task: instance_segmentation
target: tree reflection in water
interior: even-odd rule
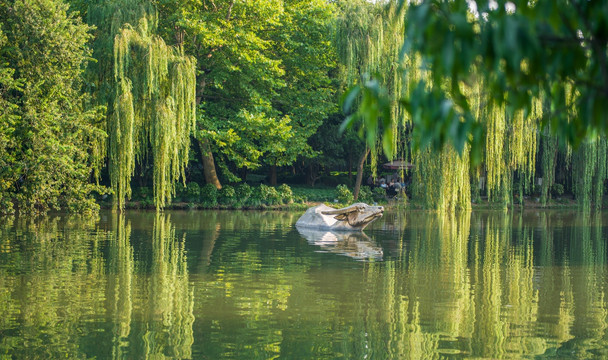
[[[34,219],[5,218],[0,224],[0,357],[25,358],[274,358],[349,358],[412,359],[448,357],[501,358],[550,357],[606,357],[607,349],[608,310],[606,306],[607,252],[604,215],[569,212],[465,212],[454,215],[409,211],[404,213],[389,212],[370,229],[353,235],[296,231],[292,225],[300,214],[285,212],[132,212],[121,215],[103,212],[99,218],[57,217]]]

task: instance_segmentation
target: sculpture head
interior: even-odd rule
[[[384,208],[381,206],[371,206],[364,203],[356,203],[352,205],[341,209],[322,211],[322,215],[336,215],[334,218],[339,221],[345,221],[354,228],[362,229],[370,223],[383,215]]]

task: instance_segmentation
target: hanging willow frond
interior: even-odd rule
[[[116,36],[114,44],[114,79],[116,86],[114,113],[109,117],[110,139],[110,172],[111,184],[116,193],[115,206],[122,209],[126,198],[131,196],[130,181],[134,173],[136,162],[143,163],[149,156],[153,161],[154,201],[157,209],[162,209],[172,198],[177,180],[184,177],[184,169],[187,164],[191,133],[195,123],[195,59],[184,55],[182,50],[166,45],[161,38],[150,33],[147,18],[143,17],[136,29],[127,24]]]
[[[469,159],[468,157],[469,151],[467,147],[460,156],[452,147],[445,146],[439,155],[428,148],[417,152],[414,158],[416,169],[414,173],[414,197],[422,201],[426,208],[431,209],[438,210],[445,213],[451,213],[457,210],[471,210],[471,195],[469,175]]]

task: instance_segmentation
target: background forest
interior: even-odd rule
[[[414,165],[402,175],[408,178],[408,195],[424,207],[448,211],[468,209],[483,198],[504,208],[533,195],[543,206],[551,196],[572,195],[583,209],[601,208],[607,171],[604,107],[606,103],[608,6],[584,1],[559,1],[544,5],[522,1],[509,2],[425,1],[415,4],[391,1],[327,0],[0,0],[0,213],[35,213],[57,210],[80,212],[97,210],[100,199],[110,198],[114,208],[122,209],[135,192],[160,209],[188,190],[212,206],[222,197],[243,199],[255,191],[290,198],[291,188],[280,183],[301,186],[348,184],[357,199],[363,179],[380,176],[386,161],[399,158]],[[252,190],[246,183],[265,185]]]

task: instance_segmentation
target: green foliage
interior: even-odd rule
[[[20,82],[14,78],[15,69],[11,68],[8,63],[5,63],[4,57],[0,57],[0,110],[0,141],[0,214],[10,214],[14,212],[12,197],[13,197],[11,188],[17,174],[13,170],[16,164],[16,152],[10,150],[16,148],[17,139],[14,133],[16,129],[15,126],[19,120],[18,107],[9,94],[12,91],[20,90]],[[4,50],[7,43],[7,39],[0,26],[0,50]]]
[[[565,191],[564,186],[561,184],[556,183],[552,185],[551,190],[551,194],[554,196],[558,196],[558,197],[563,195]]]
[[[234,204],[237,200],[236,193],[237,195],[237,193],[234,187],[229,185],[224,185],[220,191],[220,201],[221,203],[226,205],[230,205]]]
[[[140,188],[136,188],[133,194],[133,198],[136,200],[151,200],[152,198],[152,192],[150,188],[146,187],[138,187]],[[185,187],[184,190],[185,192]]]
[[[584,74],[569,67],[569,60],[581,59],[581,42],[568,41],[561,46],[549,40],[552,30],[565,31],[568,26],[557,29],[544,29],[543,17],[534,12],[555,11],[554,5],[542,6],[527,2],[515,2],[515,13],[510,13],[501,5],[489,10],[487,2],[481,5],[483,16],[472,15],[469,1],[428,1],[417,2],[399,1],[397,7],[390,1],[381,17],[390,20],[396,32],[405,36],[397,38],[401,63],[390,67],[378,67],[378,60],[357,54],[376,51],[373,45],[360,41],[358,47],[343,46],[354,40],[338,40],[338,48],[351,49],[346,63],[362,69],[376,66],[377,71],[366,71],[374,75],[352,88],[342,102],[346,110],[357,108],[342,125],[347,128],[357,122],[361,123],[360,132],[365,133],[368,146],[374,148],[379,142],[390,159],[403,143],[418,166],[415,196],[422,197],[425,206],[447,210],[468,208],[470,173],[464,166],[458,166],[458,171],[453,171],[450,161],[439,160],[454,152],[478,168],[483,161],[483,168],[474,169],[476,174],[485,169],[487,176],[488,199],[506,206],[511,202],[514,172],[521,178],[521,188],[527,188],[534,177],[536,160],[539,122],[565,138],[574,130],[583,138],[588,130],[581,130],[576,107],[581,105],[572,80]],[[374,23],[367,14],[344,29],[358,29],[354,33],[366,33],[381,52],[393,48],[392,42],[384,40],[380,25],[370,26]],[[548,76],[542,70],[546,63],[554,65]],[[539,42],[552,42],[546,48],[538,49]],[[570,45],[575,48],[573,54],[567,55]],[[557,51],[559,61],[553,58],[552,51]],[[434,150],[435,154],[425,152],[427,147]],[[576,136],[568,141],[576,145]],[[546,108],[541,105],[548,98]],[[373,4],[364,5],[373,10]],[[578,120],[571,123],[568,117]],[[358,75],[367,72],[359,70]]]
[[[543,150],[541,160],[543,179],[541,197],[541,201],[544,206],[546,204],[550,188],[551,190],[555,179],[555,170],[557,159],[557,139],[553,136],[546,134],[542,136],[542,142]]]
[[[373,198],[376,202],[378,201],[382,201],[386,200],[386,191],[384,188],[380,187],[377,187],[373,189],[372,194]]]
[[[135,169],[135,164],[148,156],[152,159],[154,190],[154,199],[157,209],[163,208],[166,203],[170,202],[178,179],[184,176],[184,169],[187,164],[191,133],[195,120],[195,59],[184,55],[181,49],[171,47],[166,45],[162,38],[155,35],[154,23],[148,20],[149,15],[143,14],[138,24],[126,24],[116,36],[114,44],[114,80],[108,79],[115,88],[115,94],[112,113],[108,120],[109,135],[109,170],[112,187],[116,193],[116,207],[123,209],[124,199],[130,196],[130,181]]]
[[[539,194],[544,205],[558,181],[569,186],[583,209],[601,206],[608,171],[605,112],[608,77],[605,25],[607,16],[598,2],[560,0],[546,3],[513,0],[514,11],[477,1],[479,16],[475,15],[470,0],[441,1],[289,0],[232,1],[120,0],[103,1],[73,0],[71,10],[59,0],[0,0],[0,212],[88,211],[97,208],[92,196],[108,191],[97,183],[110,183],[119,209],[131,193],[131,178],[136,172],[142,183],[153,183],[152,193],[133,193],[135,197],[160,209],[176,194],[183,200],[198,202],[196,183],[210,167],[201,168],[191,153],[214,156],[223,181],[236,184],[244,169],[293,165],[295,179],[305,171],[308,183],[349,184],[345,169],[350,169],[366,143],[372,149],[371,172],[377,171],[381,148],[388,157],[396,156],[416,164],[412,185],[413,197],[427,207],[447,211],[470,208],[471,185],[484,175],[488,200],[504,206],[528,193]],[[225,188],[204,201],[211,206],[235,202],[252,206],[284,204],[297,200],[332,201],[334,190],[291,190],[288,186],[251,188]],[[347,120],[337,116],[334,96],[344,87],[353,86],[342,98]],[[201,141],[201,152],[190,152],[190,135]],[[362,201],[372,201],[375,195],[363,187],[359,195]],[[533,178],[543,177],[542,187],[534,187]],[[77,11],[94,27],[81,23]],[[187,173],[189,185],[178,185]],[[343,172],[335,177],[331,171],[339,167]],[[342,201],[349,202],[345,187]],[[339,122],[345,130],[340,138]]]
[[[354,197],[352,193],[348,188],[346,185],[341,184],[336,187],[336,197],[341,204],[352,204],[354,200]]]
[[[336,69],[336,58],[335,49],[331,41],[331,28],[335,15],[333,6],[325,0],[284,0],[284,15],[272,38],[277,48],[276,56],[280,59],[285,72],[284,76],[285,86],[272,101],[273,108],[291,119],[293,136],[284,152],[269,151],[265,158],[266,164],[283,166],[293,163],[297,157],[314,157],[318,155],[310,146],[307,141],[336,107],[334,97],[336,86],[329,74]]]
[[[475,165],[481,162],[485,131],[494,136],[484,118],[478,118],[478,96],[490,107],[503,107],[508,121],[516,121],[518,111],[527,120],[534,111],[538,99],[547,98],[549,111],[542,116],[542,124],[570,144],[576,147],[588,137],[606,133],[608,129],[603,117],[608,92],[602,90],[608,82],[608,55],[605,50],[606,46],[605,26],[608,16],[602,2],[572,1],[532,2],[521,0],[511,2],[507,5],[489,2],[475,3],[476,12],[472,13],[471,2],[465,0],[449,1],[432,0],[412,2],[400,0],[398,5],[405,10],[401,16],[406,18],[402,54],[410,59],[420,56],[424,67],[430,70],[426,78],[411,78],[410,85],[411,91],[404,98],[371,97],[371,105],[362,104],[366,126],[372,128],[378,118],[371,115],[387,113],[390,102],[401,100],[412,119],[415,144],[439,150],[449,143],[460,155],[467,144],[471,144],[471,160]],[[473,98],[466,92],[476,83],[483,83],[483,91]],[[382,94],[382,89],[368,86],[376,94]],[[418,69],[407,69],[406,77]]]
[[[438,155],[427,149],[418,153],[415,159],[416,169],[414,173],[415,187],[412,195],[414,199],[422,201],[426,208],[448,212],[453,212],[456,210],[468,210],[471,206],[471,196],[469,174],[468,150],[463,152],[464,157],[460,157],[455,150],[450,147],[446,147]]]
[[[383,150],[388,158],[393,158],[393,135],[391,123],[393,117],[390,106],[391,100],[386,90],[377,79],[371,78],[364,81],[362,85],[356,85],[348,92],[343,100],[343,109],[348,113],[352,111],[353,106],[355,99],[360,99],[356,112],[348,116],[341,127],[341,131],[347,128],[351,128],[355,122],[365,122],[366,143],[375,146],[378,128],[383,129],[382,136]]]
[[[99,125],[100,108],[87,108],[90,98],[82,90],[82,70],[92,55],[86,45],[91,37],[89,33],[91,29],[72,14],[68,14],[66,4],[56,0],[16,1],[0,1],[0,119],[0,200],[3,212],[12,212],[12,202],[16,204],[20,212],[35,213],[56,210],[86,212],[98,209],[92,193],[105,193],[105,189],[89,182],[91,178],[95,178],[103,160],[103,140],[105,136]]]
[[[393,2],[371,2],[363,0],[354,1],[338,1],[340,12],[337,19],[335,44],[343,67],[342,78],[345,85],[354,87],[343,96],[342,107],[347,116],[341,127],[341,132],[358,124],[358,134],[361,138],[365,137],[366,144],[371,149],[372,163],[376,162],[379,145],[377,139],[377,134],[381,134],[381,147],[389,159],[403,150],[397,135],[405,129],[406,119],[394,98],[400,98],[406,89],[400,71],[404,64],[400,51],[403,35],[401,29],[403,22]],[[375,175],[375,165],[371,168]]]
[[[237,202],[241,203],[242,204],[246,203],[253,193],[253,188],[252,190],[251,186],[246,183],[242,183],[242,184],[237,185],[235,189]]]
[[[219,192],[217,188],[212,184],[207,184],[201,188],[200,191],[201,200],[204,205],[208,207],[213,207],[217,206],[218,202]]]
[[[292,189],[286,184],[282,184],[276,188],[279,195],[281,199],[281,203],[285,204],[289,204],[293,202],[294,200],[294,195]]]
[[[175,199],[173,200],[182,201],[186,196],[186,189],[187,189],[186,185],[181,182],[178,182],[175,187]],[[134,193],[133,196],[134,197],[136,198],[137,197],[137,193]]]
[[[189,2],[165,0],[158,3],[160,14],[160,27],[167,37],[182,39],[185,51],[198,59],[197,97],[202,111],[198,112],[196,138],[210,144],[218,167],[224,172],[234,172],[235,168],[257,169],[264,163],[279,166],[292,164],[298,156],[316,156],[307,141],[335,106],[332,100],[335,89],[331,82],[330,73],[335,66],[335,56],[330,42],[333,5],[321,0],[267,0],[251,2],[216,0],[212,6],[204,2]]]
[[[327,202],[332,201],[335,197],[335,188],[323,187],[307,188],[309,187],[291,187],[295,197],[301,199],[301,201],[322,202]]]
[[[332,177],[332,181],[339,181],[334,183],[328,183],[326,174],[327,170],[339,168],[347,168],[350,161],[365,150],[364,143],[353,130],[342,133],[339,132],[340,125],[343,121],[343,116],[337,113],[328,118],[319,128],[316,133],[308,141],[314,149],[320,151],[319,155],[313,159],[309,159],[303,162],[303,166],[306,170],[307,174],[307,183],[312,186],[317,180],[321,182],[325,185],[331,185],[335,186],[342,183],[348,183],[348,178],[338,177]]]
[[[450,84],[447,88],[455,105],[463,111],[463,116],[451,120],[444,116],[444,121],[453,124],[457,122],[471,123],[475,121],[471,114],[472,109],[459,87],[474,76],[482,78],[485,86],[488,101],[506,104],[510,113],[520,110],[526,113],[532,111],[534,99],[546,96],[550,103],[551,113],[543,118],[543,123],[561,138],[576,146],[589,134],[603,133],[607,130],[601,114],[606,94],[596,90],[607,83],[605,40],[603,27],[592,24],[605,23],[607,16],[601,3],[581,1],[557,1],[542,3],[523,1],[513,1],[514,8],[508,11],[503,5],[491,8],[489,3],[479,4],[477,11],[484,16],[471,16],[467,0],[450,2],[425,1],[408,5],[405,50],[419,52],[432,70],[432,91],[444,91],[441,85]],[[466,142],[470,132],[462,132],[445,141]],[[470,142],[475,148],[481,144],[474,136]],[[576,84],[576,92],[568,93],[569,84]],[[425,132],[432,129],[421,127],[418,131]],[[428,41],[429,36],[436,41]]]
[[[201,188],[199,184],[195,182],[189,182],[186,187],[185,192],[185,196],[188,201],[198,201],[201,196]]]
[[[276,188],[262,184],[256,188],[253,192],[253,199],[261,204],[272,205],[277,205],[281,204],[282,198]]]
[[[362,202],[370,204],[374,202],[373,194],[372,191],[369,186],[361,186],[359,194],[359,200]]]
[[[590,209],[592,205],[596,209],[600,208],[604,190],[604,183],[607,177],[607,161],[608,143],[603,136],[595,141],[588,141],[582,144],[573,155],[573,174],[577,174],[573,178],[573,186],[574,194],[581,209]]]

